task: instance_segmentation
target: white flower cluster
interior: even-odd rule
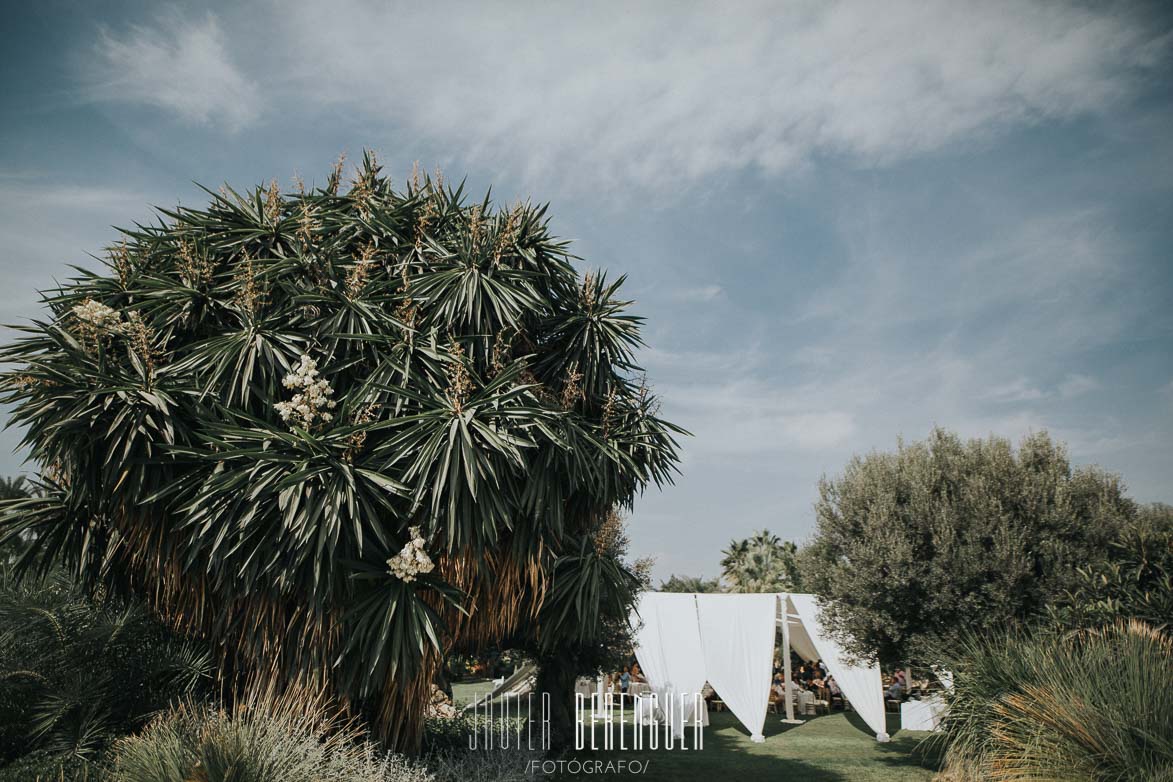
[[[283,384],[286,388],[299,390],[289,402],[277,402],[274,407],[286,423],[292,421],[304,428],[308,428],[318,421],[329,423],[334,416],[327,411],[336,408],[336,400],[330,399],[334,391],[327,381],[318,377],[317,363],[307,355],[303,355],[300,361],[284,379]]]
[[[83,303],[73,307],[72,312],[77,319],[91,327],[96,331],[117,333],[123,330],[122,314],[118,311],[93,299],[86,299]]]
[[[425,542],[421,534],[420,527],[416,526],[408,529],[412,539],[403,547],[401,551],[387,561],[389,572],[396,577],[408,583],[414,581],[417,575],[430,573],[434,569],[434,564],[424,548]]]

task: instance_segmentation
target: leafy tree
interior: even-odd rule
[[[60,558],[93,586],[143,594],[176,629],[210,638],[231,650],[219,672],[228,681],[263,678],[280,687],[325,687],[372,722],[378,736],[396,748],[418,748],[432,678],[445,651],[472,651],[507,640],[538,646],[550,661],[560,647],[588,645],[632,596],[638,578],[594,541],[609,512],[674,472],[678,428],[664,421],[633,360],[641,323],[604,274],[577,275],[566,243],[551,236],[544,208],[525,203],[498,210],[487,198],[468,204],[461,187],[416,174],[398,191],[369,154],[345,190],[340,161],[324,186],[282,194],[275,182],[242,195],[226,187],[205,207],[162,210],[156,223],[125,230],[102,272],[87,271],[46,296],[48,314],[4,352],[7,395],[26,445],[46,476],[42,497],[12,503],[3,523],[9,534],[36,533],[22,566],[44,569]]]
[[[702,577],[686,576],[678,576],[673,573],[667,581],[662,581],[659,588],[661,592],[696,593],[710,593],[722,591],[719,579],[706,580]]]
[[[948,649],[962,630],[1003,632],[1010,625],[1030,620],[1079,582],[1078,569],[1103,558],[1103,552],[1135,510],[1116,477],[1095,468],[1072,469],[1064,448],[1043,432],[1025,437],[1017,451],[1002,438],[966,441],[937,428],[925,442],[899,446],[895,453],[875,453],[852,459],[841,476],[820,482],[816,531],[803,572],[812,590],[825,600],[824,617],[852,651],[863,658],[877,654],[884,664],[932,662],[930,650]]]
[[[724,578],[730,584],[730,591],[759,593],[765,592],[796,591],[802,587],[797,558],[798,550],[794,542],[784,542],[766,530],[762,530],[746,539],[733,541],[723,553],[721,564]]]

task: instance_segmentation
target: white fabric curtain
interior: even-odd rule
[[[697,594],[696,599],[706,675],[709,682],[732,712],[751,733],[751,741],[764,742],[763,731],[768,705],[775,635],[774,622],[777,599],[775,594],[732,595],[712,594]]]
[[[799,619],[789,619],[789,636],[791,646],[805,662],[816,662],[821,656],[803,625]],[[785,605],[786,595],[782,601]]]
[[[673,735],[682,737],[685,724],[693,717],[694,695],[700,693],[706,681],[705,662],[699,627],[696,600],[693,594],[658,593],[648,592],[642,596],[636,610],[637,616],[633,619],[635,655],[652,691],[656,695],[659,707],[670,716]]]
[[[813,595],[799,594],[790,594],[789,598],[819,656],[835,679],[846,698],[864,721],[876,734],[877,741],[888,741],[881,676],[879,665],[849,665],[840,646],[826,633],[818,619],[818,608]]]

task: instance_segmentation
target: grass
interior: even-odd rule
[[[839,713],[807,719],[802,725],[782,725],[779,715],[768,714],[764,732],[767,741],[761,744],[752,743],[747,732],[730,712],[710,713],[710,726],[705,729],[703,750],[695,751],[667,750],[571,752],[567,759],[582,761],[625,761],[629,769],[633,760],[648,764],[640,778],[651,780],[688,780],[752,782],[756,780],[791,780],[798,782],[928,782],[937,768],[936,756],[927,756],[917,747],[930,733],[900,731],[898,714],[888,714],[888,730],[893,740],[882,745],[854,713]],[[458,683],[453,688],[456,703],[464,703],[491,689],[491,681],[483,680]],[[583,774],[578,778],[598,780],[634,778],[630,770],[610,776],[596,773]],[[632,746],[631,727],[627,728],[626,744]],[[576,777],[556,774],[555,779]],[[601,733],[595,743],[602,745]]]
[[[646,779],[705,780],[738,780],[742,782],[771,779],[820,782],[900,782],[931,779],[936,765],[917,753],[917,745],[928,733],[898,731],[899,715],[889,715],[888,731],[894,735],[891,742],[880,744],[856,715],[839,713],[809,719],[801,725],[783,725],[775,714],[768,715],[764,732],[766,739],[761,745],[752,743],[747,732],[729,712],[710,714],[710,725],[705,731],[703,748],[699,750],[583,752],[571,753],[578,760],[618,760],[647,762]],[[592,779],[618,779],[633,776],[626,773],[613,776],[591,774]]]
[[[453,702],[457,707],[461,707],[473,701],[476,697],[490,692],[493,687],[491,679],[466,679],[452,684],[452,690]]]

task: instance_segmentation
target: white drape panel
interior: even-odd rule
[[[637,616],[633,618],[635,655],[661,708],[671,714],[672,733],[682,737],[685,723],[692,717],[694,694],[700,693],[706,680],[704,654],[700,634],[695,596],[691,594],[659,593],[648,592],[643,594],[636,609]],[[682,710],[680,696],[685,696]]]
[[[887,741],[883,694],[879,665],[853,666],[845,661],[842,649],[823,629],[818,618],[818,608],[813,595],[799,594],[790,594],[789,598],[820,657],[838,684],[844,695],[867,725],[876,733],[877,741]]]
[[[759,743],[765,740],[762,733],[768,707],[775,635],[774,624],[777,596],[773,594],[736,595],[696,594],[696,600],[707,679],[730,710],[751,733],[751,740]]]
[[[821,656],[800,620],[796,619],[789,619],[789,634],[791,646],[805,662],[816,662]],[[785,594],[781,600],[785,604]]]
[[[698,693],[708,680],[755,740],[760,742],[768,704],[776,623],[776,601],[781,603],[781,615],[788,623],[791,646],[806,660],[822,659],[848,701],[881,741],[887,741],[883,695],[879,667],[850,665],[838,644],[822,629],[814,596],[802,594],[750,594],[722,595],[645,592],[631,618],[636,658],[662,708],[671,701],[679,706],[679,695],[688,695],[682,708],[672,709],[672,732],[679,737],[692,717],[693,694]]]

